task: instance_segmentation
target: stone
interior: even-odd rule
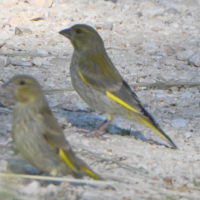
[[[187,120],[186,120],[182,118],[175,118],[177,119],[173,119],[172,122],[172,126],[178,128],[185,127],[187,123]]]

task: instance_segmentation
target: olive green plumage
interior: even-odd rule
[[[94,109],[108,114],[111,116],[121,116],[127,119],[137,121],[150,128],[158,135],[163,139],[167,141],[169,145],[173,148],[177,148],[173,142],[164,132],[155,121],[152,117],[141,104],[136,94],[132,91],[127,83],[123,79],[113,64],[106,52],[103,41],[97,31],[90,26],[83,24],[77,24],[69,28],[63,30],[59,32],[70,40],[74,48],[74,50],[71,62],[70,69],[71,78],[73,86],[78,93],[83,99],[86,103]]]
[[[52,175],[63,175],[70,174],[81,179],[85,174],[95,179],[101,179],[101,177],[91,170],[89,166],[83,161],[76,156],[69,143],[66,139],[62,131],[52,113],[49,107],[44,95],[41,87],[37,81],[32,77],[25,75],[19,75],[14,77],[3,86],[8,89],[14,97],[16,104],[13,112],[12,131],[12,137],[18,152],[22,154],[26,160],[36,167],[44,172],[48,173]]]

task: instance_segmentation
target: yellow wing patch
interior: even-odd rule
[[[76,167],[74,165],[70,160],[66,154],[62,149],[59,149],[59,150],[58,154],[60,158],[64,161],[71,170],[76,171]]]
[[[100,180],[101,178],[101,177],[90,169],[88,168],[81,168],[82,171],[90,177],[96,180]]]
[[[79,70],[78,74],[82,81],[86,84],[90,84],[80,71]]]
[[[139,114],[140,112],[128,104],[124,101],[119,98],[110,92],[108,91],[106,91],[106,96],[117,103],[130,110],[134,112]],[[90,84],[80,71],[78,72],[79,76],[84,83],[89,85]]]
[[[166,140],[167,138],[162,134],[164,133],[162,133],[152,124],[148,121],[142,117],[139,117],[139,121],[147,127],[148,127],[154,131],[157,135]]]
[[[108,91],[106,91],[106,96],[117,103],[130,110],[134,112],[139,114],[140,112],[125,102],[110,92]]]

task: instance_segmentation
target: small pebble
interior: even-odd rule
[[[181,118],[177,118],[173,120],[172,121],[172,126],[178,128],[186,126],[187,122],[185,119]]]

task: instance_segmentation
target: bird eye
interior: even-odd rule
[[[18,83],[21,85],[25,85],[27,83],[23,80],[22,80]]]
[[[80,29],[76,29],[76,33],[78,34],[82,33],[82,30]]]

